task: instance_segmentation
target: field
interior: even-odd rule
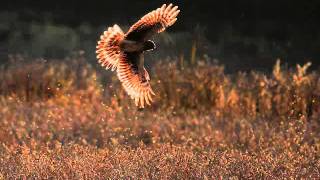
[[[225,73],[223,65],[198,57],[193,56],[189,62],[183,57],[160,59],[154,65],[149,66],[153,89],[156,93],[153,105],[139,110],[123,90],[115,74],[89,63],[80,53],[67,58],[58,60],[48,60],[27,58],[20,56],[9,56],[9,62],[0,66],[0,179],[177,179],[320,179],[320,71],[307,71],[311,63],[287,68],[283,67],[280,61],[275,64],[272,73],[252,72]]]

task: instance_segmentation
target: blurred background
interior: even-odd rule
[[[289,0],[219,0],[200,0],[170,1],[182,9],[177,22],[166,31],[154,37],[158,49],[146,54],[146,66],[151,78],[150,84],[155,93],[152,105],[145,108],[137,108],[122,86],[115,72],[107,71],[96,61],[96,44],[104,30],[116,23],[125,31],[145,14],[161,6],[166,1],[136,0],[93,0],[89,1],[69,0],[1,0],[0,5],[0,179],[90,179],[153,179],[289,179],[319,179],[320,175],[320,48],[320,0],[301,1]]]
[[[278,58],[290,65],[312,61],[315,68],[319,65],[320,32],[319,28],[320,10],[320,1],[315,0],[301,1],[284,0],[280,1],[270,0],[215,1],[209,0],[185,1],[173,1],[168,2],[179,6],[182,11],[176,24],[155,38],[159,47],[156,52],[148,56],[150,64],[160,58],[173,57],[173,56],[189,58],[200,56],[204,56],[225,65],[226,71],[231,72],[254,69],[264,71],[270,71]],[[70,0],[41,1],[37,0],[2,0],[0,8],[0,56],[1,62],[6,62],[9,54],[19,54],[30,57],[50,59],[60,59],[79,51],[83,51],[89,62],[96,63],[95,54],[96,43],[101,33],[108,27],[116,23],[126,30],[141,17],[148,12],[159,7],[168,1],[119,0],[115,1],[99,0],[84,1]]]

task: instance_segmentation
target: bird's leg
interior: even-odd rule
[[[141,52],[140,56],[138,66],[139,71],[144,73],[144,56]]]
[[[144,56],[142,52],[140,55],[140,56],[138,64],[138,68],[140,76],[143,77],[143,81],[146,81],[147,79],[147,82],[150,78],[144,75],[147,75],[145,74],[146,72],[144,65]]]
[[[122,51],[129,52],[133,52],[142,51],[144,46],[144,44],[136,41],[126,40],[124,40],[120,42],[120,47]]]

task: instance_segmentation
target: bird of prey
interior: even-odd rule
[[[156,34],[162,32],[168,27],[174,24],[180,11],[177,6],[163,4],[162,7],[152,11],[145,15],[140,20],[130,27],[127,33],[124,34],[120,27],[116,24],[113,26],[108,28],[101,36],[97,44],[96,50],[98,62],[107,69],[116,70],[119,79],[123,87],[127,93],[135,102],[136,106],[144,108],[145,103],[150,105],[152,101],[152,95],[155,95],[150,85],[150,77],[144,66],[144,52],[153,50],[157,47],[154,42],[149,39]]]

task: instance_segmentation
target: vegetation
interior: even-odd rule
[[[223,66],[218,64],[207,58],[200,58],[193,55],[189,62],[182,57],[165,59],[156,63],[151,69],[152,86],[157,94],[153,105],[144,109],[138,109],[123,90],[115,74],[89,64],[90,63],[79,53],[63,60],[30,59],[12,55],[7,63],[0,66],[0,178],[13,179],[47,179],[51,178],[66,179],[104,179],[108,178],[123,179],[256,179],[272,179],[295,178],[318,179],[320,175],[320,120],[320,74],[316,72],[307,72],[310,63],[290,69],[282,67],[279,61],[275,64],[272,75],[259,72],[240,72],[236,74],[225,74]]]
[[[305,23],[311,23],[312,26],[308,28],[307,24],[299,25],[295,26],[282,21],[276,22],[264,21],[260,21],[255,18],[254,25],[237,20],[233,21],[225,20],[221,21],[212,20],[212,16],[206,15],[211,20],[204,23],[197,22],[201,19],[191,20],[181,19],[181,21],[167,31],[156,36],[154,40],[159,48],[148,57],[148,62],[154,62],[168,57],[181,56],[189,57],[191,53],[189,48],[196,47],[197,54],[205,54],[223,61],[227,72],[235,72],[238,70],[249,70],[254,69],[265,70],[265,67],[270,67],[275,63],[275,59],[279,57],[292,66],[297,62],[305,63],[307,61],[312,60],[316,65],[320,65],[317,61],[319,42],[316,37],[320,36],[312,21]],[[134,8],[146,6],[144,2],[140,5],[129,9],[134,12],[121,11],[120,15],[126,12],[131,16],[123,19],[113,19],[117,17],[111,14],[109,16],[95,15],[92,20],[85,21],[81,18],[75,23],[70,24],[66,23],[61,23],[57,20],[58,16],[64,20],[70,15],[52,14],[42,14],[38,12],[29,14],[20,13],[13,11],[0,11],[0,60],[5,61],[8,54],[21,54],[30,56],[36,58],[40,57],[48,59],[61,59],[74,53],[80,49],[85,51],[85,56],[90,63],[96,63],[95,54],[95,47],[100,35],[107,27],[117,22],[124,31],[128,29],[132,23],[136,22],[141,15],[145,13],[145,10],[138,12]],[[95,25],[97,18],[101,18],[100,23]],[[65,2],[62,8],[57,9],[66,10]],[[103,8],[104,12],[112,12]],[[210,13],[216,12],[210,8]],[[193,22],[189,24],[182,25],[187,22]],[[190,8],[195,6],[185,6]],[[183,30],[179,26],[184,26]],[[88,13],[87,5],[85,8]],[[152,5],[153,8],[158,6]]]

